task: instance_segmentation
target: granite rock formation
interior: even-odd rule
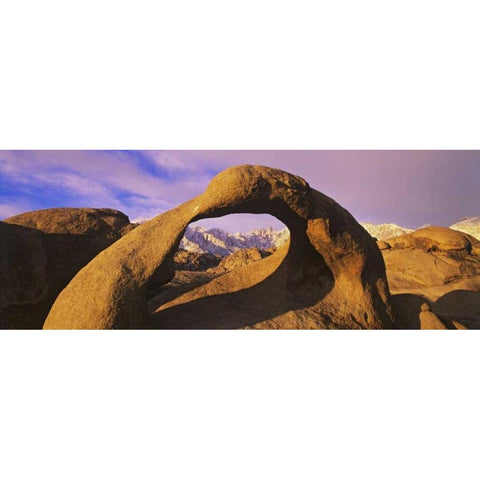
[[[108,209],[83,209],[65,208],[35,211],[12,217],[0,223],[0,328],[32,329],[41,328],[48,313],[57,296],[76,274],[100,252],[133,229],[127,216],[120,212]]]
[[[438,227],[433,226],[419,229],[411,233],[386,239],[386,242],[393,248],[407,249],[412,248],[428,251],[459,252],[472,253],[472,250],[478,246],[480,242],[470,235],[444,227]]]
[[[373,239],[350,214],[330,198],[314,190],[302,179],[277,169],[246,165],[227,169],[214,178],[204,194],[138,227],[102,252],[77,274],[56,300],[43,328],[60,329],[175,328],[390,328],[394,325],[382,256]],[[171,281],[175,272],[174,256],[187,227],[192,222],[206,218],[222,216],[233,213],[266,213],[275,216],[287,226],[291,233],[289,243],[278,249],[273,255],[221,276],[175,299],[175,305],[160,305],[155,312],[150,312],[146,300],[146,290],[164,285]]]
[[[432,319],[435,314],[446,327],[453,328],[460,324],[469,328],[480,328],[480,257],[478,253],[479,241],[470,235],[443,227],[428,227],[416,231],[410,234],[386,240],[392,248],[382,251],[386,266],[388,281],[399,326],[405,328],[426,328],[436,323],[432,321],[421,321],[420,314],[422,305],[427,305],[432,309],[423,311],[433,313],[423,315],[423,317]]]
[[[225,257],[216,268],[211,270],[215,273],[221,274],[243,267],[252,263],[260,261],[265,258],[271,255],[271,252],[254,248],[240,250],[230,255]]]
[[[105,245],[110,240],[116,241],[134,228],[125,214],[117,210],[109,209],[79,208],[54,208],[34,211],[14,216],[3,221],[6,223],[20,225],[26,227],[35,229],[47,234],[57,234],[80,235],[87,236],[92,239],[105,240]]]
[[[219,255],[207,253],[199,253],[183,250],[179,250],[174,257],[175,266],[176,270],[193,271],[205,271],[211,268],[217,267],[223,259],[223,257]]]
[[[446,330],[447,328],[442,322],[436,314],[431,311],[430,305],[426,303],[421,306],[419,317],[420,325],[421,330]]]

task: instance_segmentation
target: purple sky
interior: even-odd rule
[[[0,219],[22,212],[42,208],[69,206],[111,207],[124,211],[133,221],[150,218],[183,202],[202,192],[216,173],[229,166],[248,163],[277,167],[301,176],[314,188],[330,196],[351,212],[359,221],[377,223],[394,223],[411,228],[432,224],[449,226],[465,216],[480,216],[480,151],[207,151],[0,151]],[[207,221],[208,226],[220,226],[231,231],[245,230],[271,225],[279,227],[279,223],[270,217],[250,216],[232,216]]]

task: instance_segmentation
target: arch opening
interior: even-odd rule
[[[176,294],[188,291],[220,275],[254,262],[267,258],[290,240],[290,232],[287,226],[272,215],[266,214],[232,214],[219,217],[212,217],[192,221],[185,229],[178,245],[174,246],[173,258],[175,271],[170,282],[166,283],[162,277],[158,283],[154,276],[150,280],[150,284],[147,290],[147,297],[149,301],[159,296],[154,303],[159,307],[162,297],[172,300]]]
[[[350,214],[330,198],[310,188],[305,180],[280,170],[260,166],[244,165],[225,170],[214,178],[204,193],[138,227],[99,255],[77,274],[56,300],[43,328],[218,328],[377,328],[391,325],[392,321],[383,260],[375,242]],[[174,256],[188,226],[193,222],[237,213],[270,214],[285,224],[291,233],[289,242],[267,258],[225,274],[177,298],[175,305],[164,304],[151,315],[146,300],[147,289],[169,283],[175,275]]]
[[[307,225],[304,221],[301,229],[295,224],[293,232],[282,222],[271,214],[234,214],[218,217],[212,216],[191,222],[185,229],[174,257],[176,274],[170,282],[148,292],[148,305],[155,327],[160,329],[239,328],[265,328],[265,323],[281,328],[283,322],[290,321],[300,309],[307,318],[306,309],[315,306],[333,287],[334,279],[321,254],[311,245],[306,233]],[[312,329],[318,313],[313,309],[311,313]]]

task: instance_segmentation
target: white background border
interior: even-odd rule
[[[418,149],[479,147],[478,2],[412,1],[309,1],[180,1],[88,1],[1,2],[0,148],[315,149],[339,148]],[[0,477],[7,479],[276,479],[478,479],[479,394],[478,390],[479,336],[474,332],[5,332],[0,335],[1,384],[0,417]]]

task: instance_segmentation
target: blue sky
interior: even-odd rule
[[[351,212],[358,220],[379,223],[393,222],[413,229],[425,224],[450,225],[465,216],[480,216],[480,152],[455,151],[250,151],[0,151],[0,219],[31,210],[55,207],[108,207],[123,211],[134,221],[149,219],[203,192],[214,175],[229,166],[247,163],[262,164],[283,169],[302,176],[315,188],[332,197]],[[268,216],[230,216],[223,219],[214,219],[203,222],[210,226],[217,225],[232,231],[244,230],[270,225],[281,227],[280,223]]]

